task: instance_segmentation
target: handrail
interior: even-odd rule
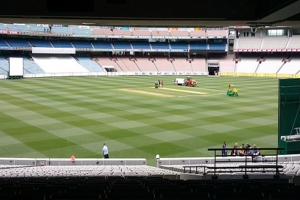
[[[246,148],[226,148],[227,152],[229,150],[248,150],[259,149],[260,151],[263,150],[271,150],[276,151],[275,158],[275,166],[273,165],[269,167],[271,168],[275,168],[276,170],[275,178],[279,176],[279,168],[282,168],[282,166],[278,165],[278,155],[280,150],[284,150],[284,148],[250,148],[244,147]],[[223,156],[222,154],[218,154],[217,152],[221,152],[225,149],[223,148],[208,148],[208,151],[214,151],[214,167],[211,167],[214,169],[214,173],[213,178],[217,178],[216,171],[218,167],[217,166],[217,157],[221,157],[225,158],[228,156]],[[246,179],[248,178],[247,171],[248,168],[261,168],[261,166],[250,166],[252,167],[247,166],[248,161],[249,162],[247,158],[249,157],[258,156],[256,155],[251,155],[245,154],[247,155],[237,155],[237,157],[245,157],[244,164],[243,166],[238,166],[241,168],[245,169],[245,173],[243,177]],[[234,161],[228,160],[228,161],[229,163]],[[264,166],[264,168],[267,168],[267,166]],[[229,166],[228,168],[230,168]]]

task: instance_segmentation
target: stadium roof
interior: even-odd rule
[[[51,24],[79,24],[106,26],[146,26],[191,27],[214,26],[300,26],[300,0],[183,0],[91,0],[77,1],[71,0],[0,0],[0,23],[28,23]]]

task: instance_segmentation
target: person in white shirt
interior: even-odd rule
[[[103,146],[102,153],[104,157],[105,158],[109,158],[108,149],[108,148],[104,142]]]

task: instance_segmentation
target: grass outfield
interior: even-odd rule
[[[260,147],[277,147],[278,121],[278,79],[272,78],[232,77],[216,77],[196,76],[192,77],[198,82],[198,87],[177,86],[173,84],[174,76],[119,76],[115,77],[80,77],[40,78],[9,80],[0,80],[0,157],[61,158],[68,158],[73,154],[78,158],[102,158],[101,151],[104,142],[108,145],[110,158],[146,158],[149,165],[155,165],[155,155],[159,153],[161,157],[188,157],[213,156],[213,152],[208,152],[207,148],[220,148],[225,140],[230,148],[237,142],[239,146],[243,143],[256,144]],[[232,84],[238,89],[239,97],[230,97],[226,96],[227,84]],[[155,89],[153,83],[159,79],[164,80],[164,88]]]

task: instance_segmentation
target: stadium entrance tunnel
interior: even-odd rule
[[[219,72],[219,67],[208,67],[208,74],[213,76],[218,74]]]

